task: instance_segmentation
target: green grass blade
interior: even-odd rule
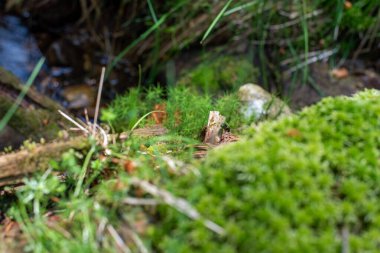
[[[157,23],[158,19],[157,21],[157,17],[155,11],[153,7],[153,5],[151,1],[152,0],[147,0],[148,5],[149,9],[149,10],[154,21],[154,23]]]
[[[188,1],[182,1],[177,5],[169,12],[165,14],[152,26],[139,37],[121,51],[113,60],[108,66],[106,72],[106,79],[107,79],[110,73],[117,63],[133,48],[138,44],[145,39],[153,32],[161,26],[171,14],[187,2]]]
[[[112,70],[119,61],[134,47],[139,43],[145,39],[162,24],[163,24],[168,16],[168,14],[165,14],[152,26],[139,37],[130,44],[119,53],[110,64],[107,69],[106,73],[106,77],[107,79],[109,75]]]
[[[305,63],[306,63],[308,59],[309,47],[309,36],[307,20],[306,16],[307,10],[307,5],[306,0],[302,0],[301,4],[302,10],[302,25],[304,41],[304,59]],[[308,64],[305,64],[305,66],[303,70],[303,82],[306,83],[308,78]]]
[[[86,176],[88,167],[92,156],[95,152],[96,151],[95,146],[92,146],[90,150],[87,154],[84,162],[79,176],[78,181],[75,188],[74,197],[78,197],[82,189],[82,187],[85,177]]]
[[[200,43],[203,44],[204,42],[210,34],[211,32],[219,21],[226,11],[230,4],[231,4],[232,0],[228,0],[228,1],[222,9],[217,16],[213,21],[205,33]]]
[[[223,14],[223,16],[227,16],[239,11],[240,11],[259,3],[259,0],[254,0],[256,1],[252,1],[235,7],[227,11]]]
[[[42,57],[38,62],[27,81],[28,82],[24,85],[22,90],[18,96],[15,102],[0,121],[0,132],[2,131],[14,114],[18,108],[34,81],[41,69],[46,58]]]
[[[142,121],[143,120],[148,116],[153,113],[160,112],[158,113],[162,113],[165,111],[151,111],[147,113],[140,118],[134,125],[131,129],[130,134],[129,132],[129,136],[131,136],[133,132]]]

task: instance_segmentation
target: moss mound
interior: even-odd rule
[[[190,87],[196,90],[210,94],[214,94],[224,90],[232,90],[237,88],[244,83],[251,83],[257,81],[258,72],[248,60],[243,58],[228,56],[222,56],[202,63],[182,77],[178,82],[179,85],[183,85],[187,87]]]
[[[143,91],[140,89],[131,89],[125,95],[117,97],[113,102],[110,107],[102,111],[102,120],[107,122],[115,129],[120,132],[130,130],[138,120],[146,114],[154,110],[156,105],[161,105],[163,110],[167,116],[162,123],[167,127],[171,134],[175,134],[190,138],[197,139],[201,134],[203,128],[207,125],[208,115],[211,110],[218,110],[226,117],[226,121],[233,131],[240,127],[245,121],[243,115],[240,114],[240,103],[237,94],[225,94],[213,100],[212,97],[205,94],[199,94],[186,87],[177,87],[169,89],[165,96],[160,86]],[[141,123],[141,126],[152,124],[157,124],[149,117]]]
[[[348,248],[353,252],[374,252],[380,250],[380,203],[380,92],[368,90],[350,98],[346,97],[328,98],[294,116],[263,124],[248,133],[247,139],[212,152],[202,167],[200,177],[190,176],[174,183],[177,189],[183,189],[182,194],[192,202],[205,216],[227,229],[226,237],[220,237],[209,231],[201,225],[187,219],[173,210],[163,209],[164,220],[162,225],[169,234],[156,234],[157,242],[164,252],[196,252],[342,252],[342,248]]]

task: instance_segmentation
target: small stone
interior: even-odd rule
[[[82,85],[76,85],[65,87],[63,91],[63,96],[65,100],[69,103],[67,107],[70,109],[76,109],[89,108],[94,107],[96,98],[96,92],[95,88],[84,84],[80,84]]]
[[[331,75],[335,78],[337,79],[341,79],[345,78],[349,76],[349,73],[347,69],[345,68],[336,68],[331,71]]]
[[[243,105],[241,109],[241,112],[247,120],[251,119],[256,120],[262,119],[263,117],[267,118],[272,119],[276,118],[282,115],[286,115],[291,114],[291,110],[282,100],[278,98],[266,91],[261,87],[257,85],[253,84],[245,84],[239,88],[238,94],[240,99]]]

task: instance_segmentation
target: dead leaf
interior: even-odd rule
[[[49,119],[43,119],[42,122],[43,126],[47,126],[49,123]]]
[[[18,223],[8,218],[6,218],[5,222],[4,220],[3,236],[6,237],[10,237],[12,238],[16,236],[21,233],[20,227]]]
[[[345,68],[336,68],[338,69],[334,69],[331,71],[331,75],[335,78],[340,79],[346,78],[349,74],[348,70]]]
[[[131,160],[126,160],[123,165],[125,171],[130,174],[134,172],[135,171],[137,166],[136,162],[135,162]]]
[[[117,180],[113,186],[113,190],[115,191],[119,191],[125,189],[126,187],[121,180],[117,179]]]
[[[155,122],[157,124],[161,124],[166,120],[167,116],[166,109],[166,105],[164,104],[156,104],[154,107],[154,111],[157,111],[151,114],[151,116]]]
[[[295,138],[293,137],[299,137],[301,134],[299,130],[294,128],[290,129],[289,129],[286,134],[287,136]]]
[[[52,198],[51,196],[51,200],[56,203],[57,203],[61,200],[57,197],[53,196]]]
[[[352,3],[349,1],[345,1],[344,4],[345,9],[349,9],[352,8]]]

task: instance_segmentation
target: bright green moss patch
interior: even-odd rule
[[[180,189],[180,193],[191,201],[205,217],[213,220],[227,230],[227,236],[220,238],[202,226],[171,209],[162,209],[163,222],[156,232],[156,241],[164,252],[341,252],[343,247],[348,246],[352,252],[374,252],[380,250],[380,203],[380,92],[365,91],[352,98],[342,97],[325,99],[318,104],[303,111],[298,115],[263,124],[248,133],[247,139],[216,150],[211,153],[202,167],[200,177],[192,176],[173,182],[173,188]],[[346,234],[346,239],[341,235]]]
[[[161,88],[157,87],[144,91],[137,89],[131,89],[127,94],[120,96],[113,102],[109,108],[102,111],[102,120],[107,122],[118,132],[130,130],[135,123],[144,115],[154,110],[155,106],[159,104],[166,113],[166,118],[163,123],[169,130],[173,134],[195,139],[200,137],[202,130],[207,124],[208,117],[210,111],[215,110],[220,111],[226,118],[226,122],[233,130],[241,126],[244,120],[239,111],[240,107],[240,103],[237,94],[225,95],[217,98],[213,98],[204,94],[198,94],[185,87],[178,87],[169,89],[165,97]],[[156,123],[149,117],[141,123],[140,127]]]
[[[119,96],[114,100],[109,108],[102,110],[101,117],[102,120],[108,123],[118,132],[123,131],[130,130],[133,126],[144,114],[149,112],[153,110],[155,104],[159,104],[162,100],[163,90],[159,87],[149,89],[145,92],[138,88],[132,88],[126,93],[121,96]]]

